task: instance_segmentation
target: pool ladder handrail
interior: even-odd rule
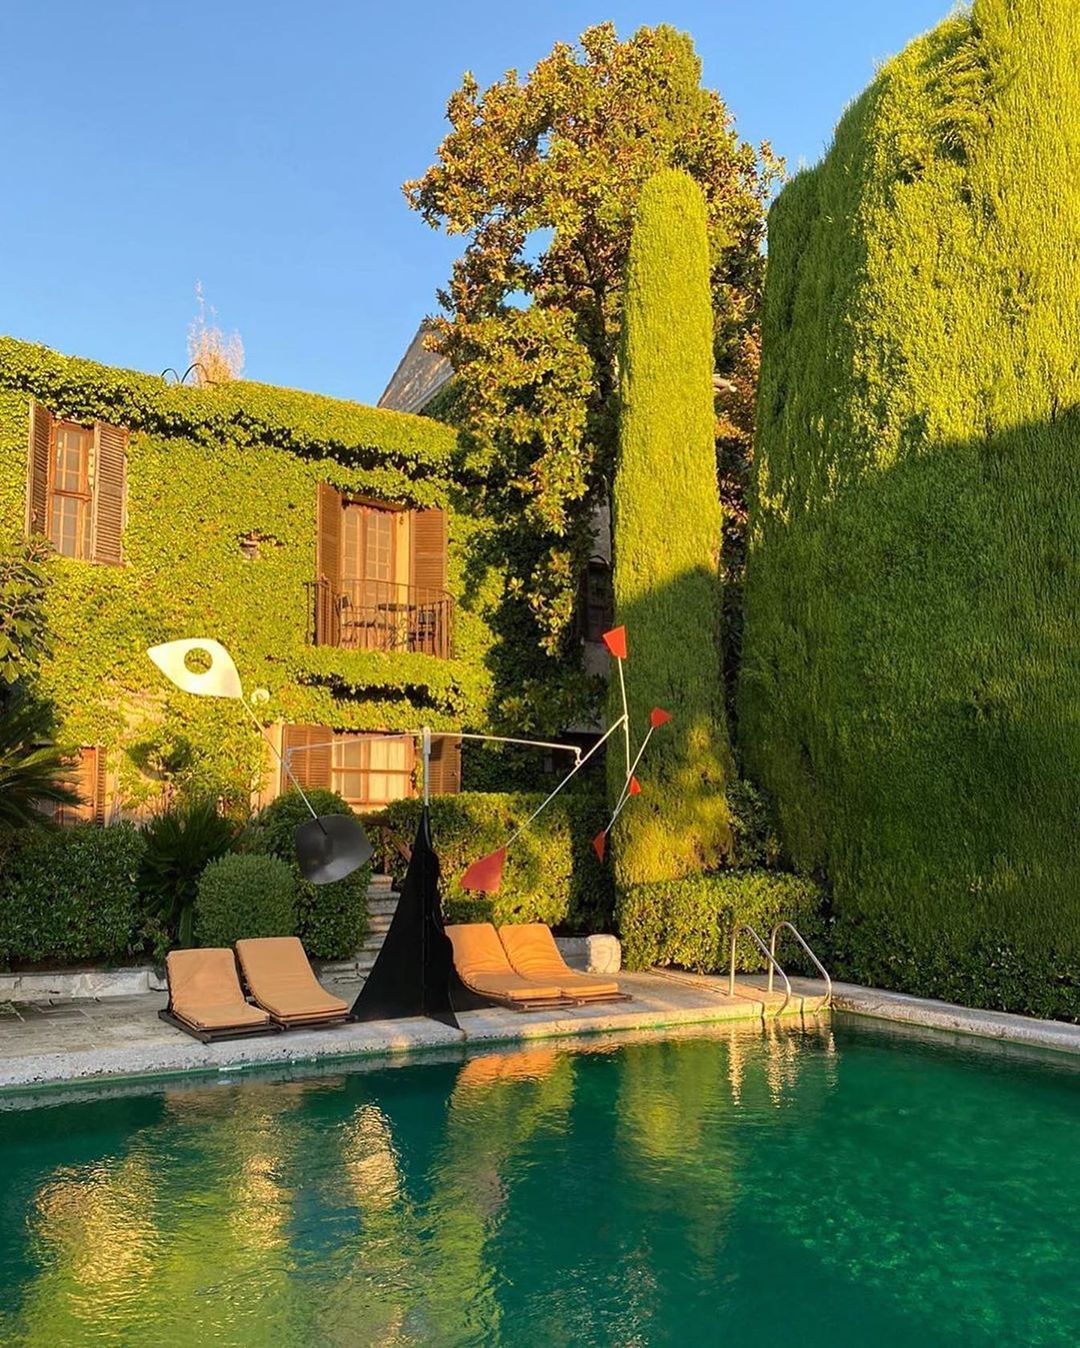
[[[773,966],[779,968],[775,958],[779,934],[784,927],[790,931],[822,977],[826,990],[823,999],[813,1013],[815,1015],[830,1006],[832,995],[832,980],[827,970],[805,939],[791,921],[782,920],[773,926],[770,941],[770,964],[768,978],[768,990],[772,992],[773,982]]]
[[[769,962],[769,991],[772,991],[774,969],[779,972],[785,984],[786,990],[785,999],[775,1014],[776,1018],[782,1015],[791,999],[792,989],[787,975],[756,930],[749,923],[735,924],[732,933],[730,947],[729,996],[735,996],[735,970],[737,941],[740,934],[745,932],[752,938]],[[763,1018],[765,1012],[763,1003]]]

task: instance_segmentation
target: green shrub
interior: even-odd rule
[[[827,157],[780,193],[770,223],[740,710],[740,740],[748,769],[776,804],[784,844],[800,872],[827,874],[833,896],[836,946],[850,975],[882,985],[1012,1009],[1076,1016],[1080,941],[1080,483],[1080,382],[1076,354],[1080,344],[1080,7],[1072,0],[977,0],[892,60],[843,118]]]
[[[598,863],[589,843],[603,821],[603,803],[597,794],[567,794],[557,799],[509,849],[501,890],[494,895],[463,892],[458,880],[471,861],[501,846],[517,826],[543,801],[543,793],[463,793],[432,798],[431,806],[433,838],[442,868],[444,910],[451,921],[543,922],[566,931],[612,930],[612,887],[608,872]],[[423,803],[416,799],[398,801],[371,818],[373,827],[380,823],[412,845]],[[398,880],[404,874],[405,862],[399,859],[394,865]]]
[[[229,946],[244,938],[291,935],[295,933],[295,875],[287,863],[274,856],[255,854],[228,854],[208,864],[198,881],[195,911],[195,934],[201,946]]]
[[[275,856],[290,866],[295,878],[295,909],[296,931],[309,955],[322,959],[347,958],[362,945],[368,923],[367,895],[371,874],[370,866],[362,867],[343,880],[324,885],[315,885],[301,878],[296,860],[294,835],[297,826],[312,817],[299,793],[294,790],[282,794],[267,806],[251,821],[244,840],[245,849]],[[307,797],[318,814],[354,814],[345,800],[334,792],[320,788],[307,791]]]
[[[722,521],[716,471],[712,377],[714,353],[706,208],[700,189],[685,172],[671,169],[657,174],[642,190],[629,251],[620,373],[621,410],[618,459],[613,490],[615,612],[617,622],[627,627],[630,656],[627,683],[634,738],[646,733],[649,710],[656,705],[671,711],[675,720],[656,734],[638,772],[643,793],[628,805],[613,833],[614,866],[619,887],[677,878],[714,867],[731,851],[731,828],[724,787],[731,771],[719,642],[721,592],[718,572]],[[609,795],[617,796],[625,780],[625,753],[617,736],[607,754]],[[622,711],[618,680],[611,678],[609,720]]]
[[[140,887],[150,910],[163,924],[166,932],[184,947],[191,946],[194,907],[198,880],[208,863],[226,853],[233,844],[238,830],[234,823],[220,815],[215,800],[209,798],[173,806],[154,816],[142,829],[145,848],[140,876]]]
[[[823,896],[817,884],[787,873],[758,870],[732,870],[630,888],[619,903],[619,923],[625,967],[632,969],[671,964],[705,972],[727,971],[730,958],[730,939],[733,923],[750,923],[767,943],[774,923],[791,920],[820,957],[824,954]],[[767,962],[749,938],[743,935],[739,943],[737,964],[740,969],[758,970]],[[805,968],[793,940],[778,951],[779,962],[789,971]]]
[[[68,828],[22,834],[7,859],[0,880],[0,959],[10,963],[46,961],[57,964],[89,960],[118,960],[141,949],[142,942],[142,915],[136,883],[145,844],[136,829],[123,822],[106,828],[86,824]]]

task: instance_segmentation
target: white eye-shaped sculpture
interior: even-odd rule
[[[209,638],[193,638],[174,641],[151,647],[146,653],[156,666],[182,691],[201,696],[242,699],[242,690],[239,673],[228,651],[216,640]],[[209,658],[209,667],[202,669],[192,668],[187,659],[196,651]]]

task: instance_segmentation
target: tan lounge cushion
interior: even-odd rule
[[[200,1029],[211,1030],[269,1024],[269,1017],[266,1012],[248,1004],[243,995],[232,950],[220,948],[201,949],[172,951],[166,957],[166,970],[170,996],[170,1008],[175,1015]]]
[[[525,979],[511,971],[504,973],[475,973],[461,976],[466,985],[479,992],[515,1001],[550,1000],[559,999],[561,994],[556,984],[545,984],[532,980]]]
[[[346,1015],[349,1004],[324,990],[315,977],[300,940],[295,937],[272,937],[240,940],[236,944],[236,951],[249,988],[256,1001],[276,1018],[282,1020],[312,1020]]]
[[[572,971],[566,964],[547,925],[540,923],[502,925],[498,934],[510,964],[519,973],[531,979],[555,982],[566,996],[587,998],[619,995],[619,986],[613,980]]]
[[[489,923],[447,925],[445,930],[453,948],[455,966],[463,982],[475,991],[511,1001],[551,1000],[560,998],[558,986],[549,980],[534,980],[525,978],[511,968],[495,928]]]

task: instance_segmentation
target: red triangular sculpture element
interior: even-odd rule
[[[629,795],[635,796],[641,793],[642,788],[636,776],[632,776],[630,780],[628,791]]]
[[[666,724],[672,720],[672,714],[663,709],[655,706],[650,713],[650,724],[652,728],[659,728]]]
[[[461,877],[460,882],[463,888],[480,892],[495,893],[500,889],[507,849],[501,848],[473,862]]]
[[[606,833],[602,830],[594,838],[592,842],[593,849],[599,861],[603,862],[605,857],[606,847]]]
[[[610,654],[618,659],[627,659],[627,651],[626,630],[625,626],[619,626],[602,634],[602,639]]]

